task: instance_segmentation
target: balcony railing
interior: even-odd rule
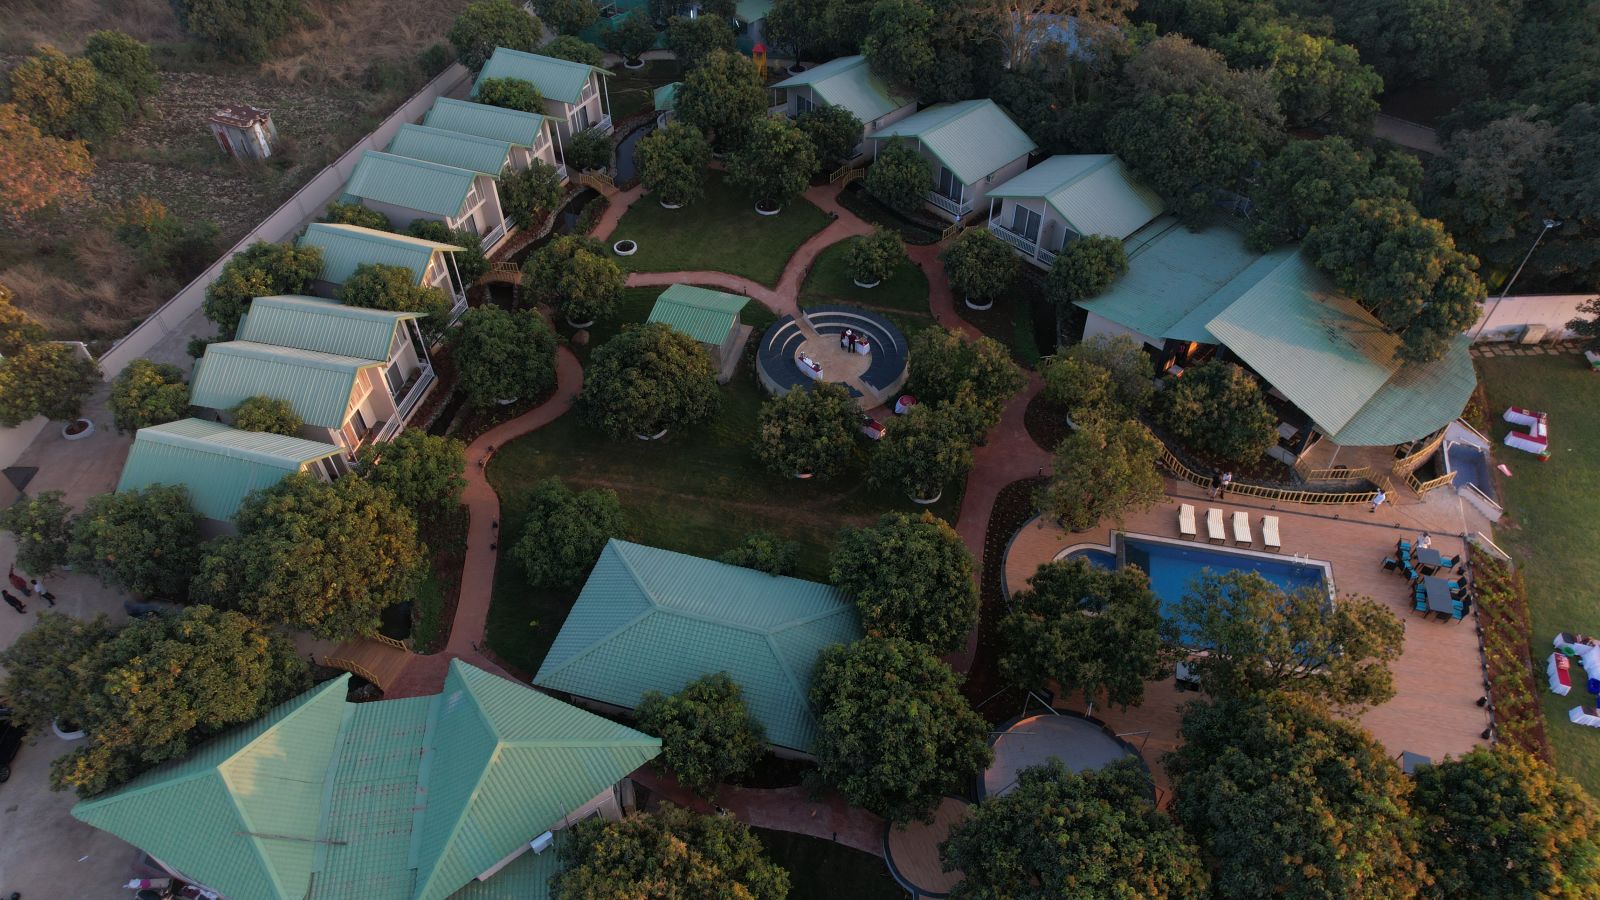
[[[395,395],[396,413],[394,420],[402,426],[408,420],[418,404],[436,379],[435,372],[430,365],[424,364]],[[400,430],[396,426],[395,431]]]
[[[481,240],[483,250],[486,254],[490,252],[495,248],[499,241],[505,237],[508,231],[508,225],[507,221],[503,220],[492,229],[482,235]]]
[[[988,225],[991,232],[997,237],[1014,247],[1026,257],[1038,261],[1042,266],[1049,267],[1054,261],[1058,252],[1045,249],[1035,242],[992,221]]]
[[[556,172],[560,181],[566,181],[568,177],[568,167],[563,163],[561,163],[556,165]]]
[[[956,217],[960,217],[970,213],[973,207],[970,200],[958,201],[945,196],[935,191],[930,191],[927,199],[937,207]]]
[[[603,115],[596,125],[604,134],[611,134],[613,130],[613,118],[609,115]]]

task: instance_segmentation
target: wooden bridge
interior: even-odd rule
[[[346,641],[324,656],[322,660],[323,665],[349,672],[366,680],[386,691],[405,670],[409,664],[412,654],[403,642],[379,635]]]

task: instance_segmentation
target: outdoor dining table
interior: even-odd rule
[[[1454,602],[1452,597],[1448,579],[1443,577],[1426,577],[1423,582],[1430,611],[1454,617]]]
[[[1444,567],[1447,561],[1439,551],[1430,547],[1417,549],[1414,554],[1416,561],[1420,564],[1431,569],[1438,569]]]

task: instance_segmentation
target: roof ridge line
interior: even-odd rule
[[[333,798],[337,785],[337,775],[341,768],[342,750],[347,739],[355,716],[355,704],[346,703],[342,712],[342,717],[338,733],[335,739],[335,751],[325,773],[324,786],[319,813],[319,838],[332,838],[331,834],[320,833],[323,827],[331,824],[333,802]],[[329,844],[319,841],[316,848],[311,869],[314,884],[315,875],[325,869],[328,859]]]
[[[776,633],[768,633],[765,638],[769,651],[785,676],[800,702],[800,708],[815,721],[815,713],[812,711],[808,692],[803,684],[776,643]],[[804,752],[809,751],[809,747],[791,748]]]
[[[773,628],[766,628],[754,625],[732,622],[703,613],[684,610],[668,606],[660,601],[643,583],[637,571],[623,555],[622,561],[641,590],[650,601],[654,609],[673,615],[730,628],[758,635],[770,635],[779,630],[786,630],[799,621],[816,618],[817,614],[796,619],[788,619]],[[695,557],[690,554],[678,554],[708,563],[754,572],[759,571],[700,557]],[[669,553],[677,552],[640,544],[631,545]],[[770,577],[804,581],[787,576],[770,576]],[[806,582],[814,585],[818,582]]]
[[[444,859],[462,828],[470,810],[483,786],[489,772],[493,767],[506,743],[501,737],[498,730],[489,718],[465,677],[458,675],[464,692],[471,696],[474,709],[494,739],[495,743],[458,812],[453,818],[438,855],[431,861],[427,873],[422,872],[422,859],[416,859],[413,897],[421,897],[430,886],[439,862]],[[449,688],[449,674],[455,674],[457,665],[462,664],[458,657],[450,660],[450,671],[447,675],[445,689]],[[443,690],[438,696],[440,708],[446,702]],[[431,803],[424,805],[419,814],[425,816]],[[414,818],[413,823],[414,833],[420,837],[420,829],[415,829],[418,822]],[[430,745],[429,749],[434,751],[434,763],[438,762],[436,748]]]

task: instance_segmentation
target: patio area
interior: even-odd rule
[[[1256,536],[1255,549],[1260,551],[1260,515],[1278,516],[1283,556],[1301,555],[1331,563],[1334,588],[1338,595],[1365,595],[1388,605],[1406,626],[1403,656],[1392,665],[1397,696],[1387,703],[1366,712],[1360,721],[1395,756],[1407,751],[1434,758],[1464,753],[1484,741],[1479,735],[1489,725],[1486,713],[1475,704],[1484,691],[1479,646],[1472,616],[1458,624],[1415,614],[1406,580],[1383,568],[1383,559],[1394,554],[1397,539],[1413,540],[1424,529],[1433,535],[1433,547],[1447,556],[1466,551],[1457,504],[1414,499],[1369,513],[1366,506],[1332,507],[1315,513],[1232,497],[1210,502],[1202,491],[1168,481],[1168,500],[1144,512],[1129,514],[1121,529],[1106,521],[1087,531],[1070,533],[1036,519],[1023,526],[1008,548],[1002,585],[1008,594],[1022,588],[1038,567],[1069,547],[1082,544],[1110,545],[1113,530],[1178,539],[1178,503],[1192,503],[1202,518],[1209,507],[1248,513]],[[1147,684],[1143,705],[1124,710],[1096,705],[1092,713],[1142,752],[1163,794],[1171,787],[1160,758],[1176,747],[1182,705],[1203,695],[1180,691],[1173,678]],[[1056,706],[1082,712],[1088,709],[1081,696],[1062,696]]]

